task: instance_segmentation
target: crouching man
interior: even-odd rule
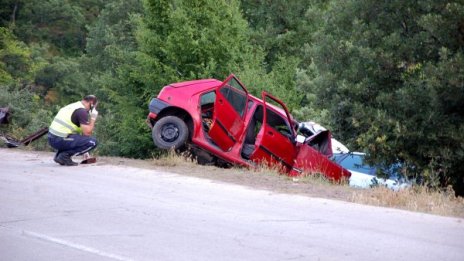
[[[98,102],[96,96],[92,95],[87,95],[82,100],[68,105],[60,109],[49,127],[48,140],[50,146],[57,150],[54,160],[57,164],[68,166],[74,166],[79,164],[74,162],[71,157],[81,155],[94,149],[97,145],[96,138],[91,136],[93,131],[98,114],[96,107]]]

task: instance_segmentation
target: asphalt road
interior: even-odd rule
[[[324,199],[274,193],[202,179],[151,170],[101,164],[72,167],[60,167],[53,162],[50,154],[27,152],[11,149],[0,149],[0,260],[267,260],[464,260],[464,220],[384,208],[372,207]]]

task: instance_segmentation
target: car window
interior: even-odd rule
[[[220,89],[221,94],[225,97],[232,106],[237,113],[241,116],[243,116],[245,110],[247,99],[247,95],[243,87],[239,84],[235,78],[232,78],[231,80]]]
[[[364,157],[360,155],[348,155],[338,164],[345,168],[349,170],[351,170],[375,176],[376,174],[376,168],[368,165],[363,162]]]
[[[267,109],[267,116],[266,123],[273,128],[290,139],[291,141],[292,137],[292,132],[290,129],[289,125],[285,119],[271,109]]]
[[[291,126],[286,115],[285,114],[285,108],[271,97],[267,97],[269,98],[265,98],[265,100],[266,104],[273,105],[268,107],[267,108],[266,112],[267,116],[266,123],[268,124],[282,134],[286,136],[291,140],[293,140],[293,132],[291,128]],[[279,112],[275,111],[280,109],[281,111],[285,116],[282,116]],[[273,107],[278,109],[272,109]]]
[[[215,101],[216,96],[215,91],[211,91],[211,92],[206,93],[201,96],[201,97],[200,105],[211,104],[209,103],[214,103]]]

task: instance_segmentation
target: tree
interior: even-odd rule
[[[438,177],[442,185],[463,183],[463,175],[462,168],[458,162],[464,162],[462,129],[464,121],[462,108],[464,90],[462,64],[464,41],[464,5],[459,1],[390,1],[381,3],[371,0],[337,2],[330,5],[322,26],[315,36],[315,42],[311,49],[311,58],[319,75],[314,89],[318,98],[312,105],[328,108],[328,116],[336,132],[341,134],[343,140],[350,141],[354,148],[369,150],[372,160],[387,164],[400,161],[413,166],[410,170],[427,178],[429,183]]]
[[[21,80],[30,78],[31,74],[30,73],[32,61],[31,56],[31,52],[27,46],[22,42],[17,40],[10,30],[4,27],[0,27],[0,84],[5,85],[10,85],[15,83],[19,83]]]
[[[244,14],[248,21],[252,30],[251,35],[251,42],[264,50],[265,61],[262,65],[268,73],[262,78],[255,80],[259,90],[267,90],[274,94],[285,102],[296,117],[301,120],[321,120],[321,109],[314,107],[305,107],[309,100],[315,99],[310,81],[316,76],[316,70],[312,69],[311,76],[307,76],[307,69],[312,62],[307,50],[313,41],[314,33],[322,22],[324,14],[330,2],[317,0],[307,1],[286,1],[241,0]]]
[[[17,38],[30,46],[35,45],[48,48],[42,50],[41,56],[47,59],[58,56],[71,57],[78,57],[84,50],[87,31],[86,26],[92,25],[106,1],[104,0],[92,0],[60,1],[54,0],[34,1],[6,0],[5,5],[0,6],[0,25],[11,29]]]
[[[148,0],[144,2],[147,11],[143,19],[142,28],[138,34],[139,43],[144,56],[146,65],[152,70],[152,81],[157,88],[171,82],[188,79],[211,77],[222,79],[232,72],[237,71],[244,62],[245,57],[251,52],[251,47],[248,41],[248,30],[247,23],[241,16],[238,2],[234,0],[230,1],[199,0],[189,1],[152,1]]]
[[[15,23],[20,3],[20,1],[18,0],[4,0],[1,7],[0,8],[0,27],[7,27],[10,25]]]
[[[33,80],[38,64],[34,59],[31,49],[24,43],[18,40],[10,30],[0,26],[0,107],[9,107],[11,111],[11,123],[7,126],[1,126],[1,131],[8,133],[17,138],[24,137],[26,134],[37,131],[37,129],[43,127],[49,116],[46,110],[43,110],[41,101],[34,91],[34,87]]]
[[[310,32],[311,26],[307,24],[308,20],[302,19],[311,5],[321,1],[315,0],[309,1],[305,0],[283,1],[249,0],[242,0],[242,7],[244,15],[247,19],[252,30],[251,37],[253,43],[263,48],[266,53],[266,62],[268,66],[268,71],[272,70],[273,65],[284,57],[291,56],[300,57],[302,45],[311,41],[311,36]]]
[[[141,158],[149,156],[153,149],[148,127],[145,123],[146,111],[148,101],[144,79],[149,72],[144,71],[142,66],[138,61],[138,47],[135,36],[138,18],[143,10],[140,0],[118,0],[107,4],[102,11],[96,22],[89,30],[89,35],[86,48],[87,54],[82,57],[82,63],[85,71],[91,75],[86,90],[96,94],[100,100],[99,110],[101,115],[96,131],[101,142],[99,148],[99,152],[106,155],[114,155]]]
[[[85,38],[86,34],[85,25],[85,19],[82,8],[74,4],[67,0],[63,1],[59,0],[48,0],[44,1],[27,1],[19,5],[19,9],[16,18],[16,22],[13,27],[15,34],[23,41],[27,43],[47,41],[52,52],[64,52],[69,55],[77,56],[83,51],[85,44]]]

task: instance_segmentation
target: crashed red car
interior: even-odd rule
[[[332,155],[330,131],[323,131],[313,135],[297,139],[297,132],[305,133],[289,113],[284,103],[266,92],[262,92],[262,99],[250,95],[245,87],[234,75],[230,75],[224,82],[214,79],[196,80],[169,84],[162,89],[156,98],[151,99],[147,121],[152,129],[152,136],[155,146],[161,149],[171,149],[180,150],[184,148],[189,148],[200,163],[224,165],[230,164],[251,167],[264,163],[281,166],[282,171],[294,176],[304,173],[321,173],[330,179],[337,181],[343,178],[350,178],[350,172],[329,159]]]

